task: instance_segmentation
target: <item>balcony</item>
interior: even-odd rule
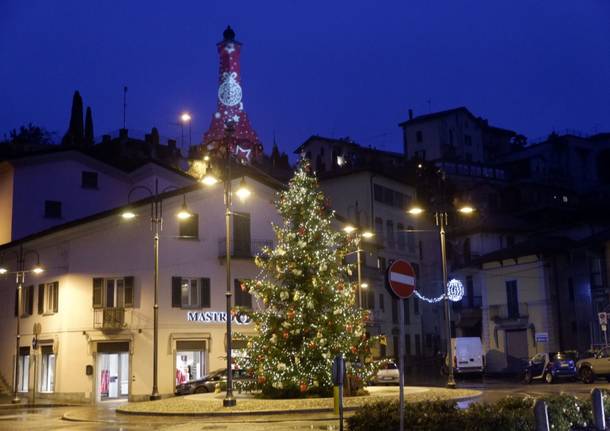
[[[240,240],[231,240],[230,248],[231,250],[231,258],[238,259],[251,259],[260,254],[263,248],[266,247],[273,248],[273,240],[263,240],[257,239],[248,241]],[[226,238],[221,238],[218,242],[218,258],[226,258]]]
[[[127,327],[126,312],[126,308],[104,308],[94,309],[94,328],[105,330],[120,330]]]
[[[528,311],[528,303],[519,303],[517,309],[511,307],[510,310],[507,304],[490,305],[489,310],[489,319],[497,323],[514,322],[522,320],[527,320],[529,316]]]

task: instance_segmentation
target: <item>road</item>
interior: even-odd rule
[[[0,408],[0,430],[15,431],[28,430],[75,430],[146,431],[160,430],[165,431],[205,431],[209,430],[228,431],[245,431],[312,430],[338,430],[338,421],[330,414],[307,414],[267,415],[242,417],[204,418],[160,417],[117,415],[114,411],[115,404],[102,407],[44,407],[32,409],[16,408]],[[595,385],[588,385],[578,382],[569,382],[550,385],[543,383],[524,385],[517,382],[509,382],[497,380],[487,380],[483,381],[458,381],[460,387],[482,390],[483,396],[475,402],[492,402],[509,395],[528,395],[537,396],[563,392],[570,393],[580,397],[588,397],[593,387],[610,389],[610,384],[601,380]],[[88,418],[89,422],[74,422],[63,419],[64,416],[71,417]]]

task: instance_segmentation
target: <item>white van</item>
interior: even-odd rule
[[[481,340],[479,337],[458,337],[451,340],[452,346],[452,350],[454,355],[453,360],[454,374],[467,374],[474,373],[483,374],[485,363]]]

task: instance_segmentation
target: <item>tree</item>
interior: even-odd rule
[[[91,108],[87,106],[86,113],[85,121],[84,138],[85,144],[90,146],[94,144],[94,134],[92,114]]]
[[[26,126],[21,126],[18,131],[16,128],[10,131],[8,138],[0,143],[0,157],[18,156],[30,152],[42,150],[50,148],[53,144],[53,134],[42,127],[30,123]]]
[[[251,292],[263,308],[259,311],[243,311],[250,315],[257,329],[257,335],[248,337],[247,356],[243,361],[257,375],[265,393],[281,392],[285,393],[312,392],[328,394],[332,387],[332,361],[337,354],[344,354],[348,373],[367,380],[374,371],[375,365],[369,360],[371,343],[377,341],[367,337],[365,330],[368,312],[355,305],[355,285],[350,283],[351,265],[344,263],[345,256],[356,249],[355,244],[341,231],[332,228],[334,213],[326,207],[323,193],[319,190],[316,178],[311,175],[308,160],[302,159],[288,189],[279,194],[276,206],[284,221],[282,225],[273,225],[277,244],[274,249],[265,248],[255,261],[261,272],[257,279],[243,282],[242,289]]]
[[[83,116],[83,103],[82,98],[78,90],[74,92],[73,98],[70,121],[68,130],[62,141],[62,144],[71,146],[72,145],[81,145],[84,139]]]

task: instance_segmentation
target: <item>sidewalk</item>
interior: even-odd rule
[[[4,396],[0,396],[0,409],[24,409],[42,407],[64,407],[77,406],[80,404],[60,403],[52,400],[44,399],[38,399],[37,397],[35,404],[32,404],[30,399],[26,397],[19,397],[21,398],[19,403],[12,403],[12,396]]]
[[[230,408],[225,408],[222,404],[224,393],[217,394],[200,394],[181,397],[174,397],[157,401],[148,401],[124,404],[116,409],[117,413],[136,415],[183,416],[217,416],[256,415],[296,413],[318,413],[333,412],[333,398],[279,399],[260,399],[248,394],[237,395],[237,406]],[[418,402],[428,400],[449,400],[462,401],[472,399],[480,396],[482,391],[465,389],[450,389],[430,387],[405,387],[405,402]],[[369,387],[370,396],[350,397],[344,398],[344,405],[346,410],[353,410],[357,408],[376,401],[398,399],[399,392],[398,387]]]

